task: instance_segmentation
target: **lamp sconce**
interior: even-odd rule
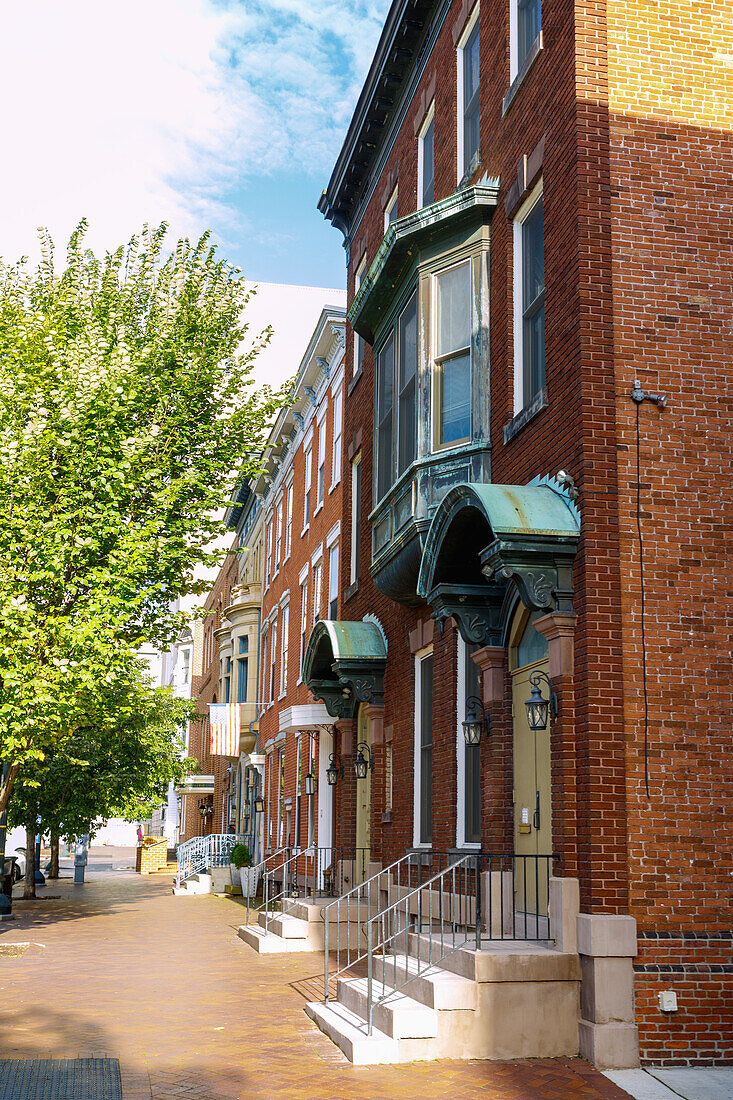
[[[370,746],[365,742],[360,742],[357,746],[357,755],[354,761],[354,769],[357,780],[367,778],[367,770],[374,771],[374,758]]]
[[[254,800],[254,813],[263,813],[265,808],[265,804],[264,799],[262,795],[258,794]]]
[[[548,716],[554,720],[558,712],[557,694],[553,691],[548,675],[543,670],[537,670],[529,675],[529,682],[532,686],[531,698],[525,702],[530,730],[537,731],[546,729],[548,724]],[[540,686],[543,682],[547,684],[549,699],[544,699]]]
[[[316,794],[317,784],[316,778],[313,772],[308,772],[304,777],[303,781],[304,785],[304,791],[305,795],[310,797]]]
[[[475,746],[479,744],[483,735],[489,736],[489,721],[482,700],[477,696],[470,696],[466,698],[465,709],[465,719],[462,724],[465,742],[466,746]]]
[[[344,768],[340,756],[336,753],[331,753],[329,759],[329,765],[326,771],[326,776],[328,785],[335,786],[339,778],[343,778],[344,772]]]

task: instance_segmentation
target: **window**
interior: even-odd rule
[[[287,686],[288,662],[288,644],[289,622],[289,603],[282,608],[281,637],[281,653],[280,686],[280,695],[286,694]]]
[[[271,632],[270,651],[270,703],[274,703],[275,695],[276,658],[277,626],[273,623]]]
[[[266,680],[267,658],[267,652],[269,633],[265,627],[262,634],[262,657],[260,673],[260,692],[259,697],[263,704],[266,699]]]
[[[470,696],[482,696],[480,671],[472,656],[479,646],[466,644],[462,639],[459,643],[459,660],[462,666],[459,671],[458,684],[459,694],[457,712],[459,716],[458,729],[458,777],[459,805],[457,839],[459,844],[480,844],[481,840],[480,749],[478,745],[465,745],[462,723],[465,716],[465,700]]]
[[[291,552],[292,538],[292,524],[293,502],[293,486],[292,483],[288,486],[286,497],[285,528],[285,560],[289,558]]]
[[[316,622],[320,616],[320,607],[322,592],[321,593],[322,581],[322,563],[320,560],[313,565],[313,621]]]
[[[381,499],[394,483],[396,476],[400,476],[415,458],[416,450],[417,300],[415,292],[400,315],[396,329],[392,331],[378,355],[376,409],[377,429],[376,434],[377,500]],[[396,426],[394,404],[395,387],[397,392]]]
[[[305,454],[304,494],[304,528],[308,527],[310,518],[310,502],[312,474],[312,448],[309,447]]]
[[[326,419],[325,412],[318,429],[318,456],[317,479],[317,488],[316,511],[323,505],[325,486],[326,441]]]
[[[432,721],[433,658],[432,653],[425,656],[416,658],[415,698],[415,768],[417,779],[415,787],[415,844],[428,845],[432,842],[432,750],[433,744]]]
[[[431,107],[418,139],[418,197],[419,207],[429,206],[434,200],[434,107]]]
[[[185,686],[189,683],[190,676],[191,648],[185,648],[182,652],[182,681]]]
[[[541,5],[540,0],[512,0],[510,8],[510,75],[512,82],[523,67],[540,32],[541,26]]]
[[[340,481],[341,473],[342,447],[342,390],[340,387],[334,396],[333,407],[333,427],[332,450],[332,470],[331,485],[332,487]]]
[[[284,749],[278,750],[278,828],[277,847],[283,847],[284,841],[284,816],[283,812],[284,808],[285,772],[285,758]]]
[[[270,576],[270,553],[272,532],[272,528],[271,524],[268,524],[266,531],[265,571],[265,586],[269,586]]]
[[[458,135],[457,158],[459,182],[474,169],[478,161],[480,136],[479,113],[479,91],[480,69],[478,7],[464,34],[457,53],[458,67]]]
[[[248,642],[249,640],[247,636],[240,636],[238,642],[237,675],[237,702],[247,702],[248,686],[248,651]]]
[[[224,664],[225,669],[224,682],[224,703],[230,703],[231,679],[231,668],[232,662],[231,657],[226,657]]]
[[[417,296],[415,293],[401,315],[399,323],[398,392],[398,478],[414,460],[416,453],[416,384],[417,362]]]
[[[362,337],[354,332],[354,364],[353,377],[356,377],[361,371],[363,366],[365,343]],[[366,268],[366,251],[361,260],[355,273],[354,284],[354,294],[356,295],[362,283]]]
[[[361,509],[361,451],[351,462],[351,545],[350,580],[352,584],[358,581],[360,573]]]
[[[301,633],[300,656],[300,661],[301,677],[304,656],[308,638],[308,582],[307,577],[301,582]]]
[[[527,407],[545,386],[545,342],[543,214],[543,198],[540,184],[518,215],[514,223],[514,305],[515,413]]]
[[[437,353],[435,363],[435,406],[434,427],[436,447],[452,444],[471,438],[471,265],[467,262],[450,269],[436,277],[437,337]]]
[[[384,230],[386,232],[392,222],[398,218],[398,189],[396,185],[390,196],[384,209]]]
[[[376,442],[377,474],[377,498],[381,499],[391,486],[393,481],[393,429],[392,425],[393,413],[394,340],[395,335],[391,334],[378,356],[377,381],[377,438]]]
[[[328,618],[334,621],[337,617],[338,584],[339,554],[339,545],[337,541],[330,549],[329,554],[329,595]]]
[[[282,525],[282,497],[276,508],[275,521],[275,557],[274,570],[276,573],[279,569],[281,557]]]

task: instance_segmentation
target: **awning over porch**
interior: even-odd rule
[[[329,714],[337,718],[352,718],[360,702],[382,705],[384,690],[383,679],[387,656],[386,638],[379,624],[373,621],[351,621],[321,620],[314,625],[304,654],[302,676],[314,697],[323,701]]]
[[[528,609],[572,612],[572,566],[580,531],[580,517],[574,502],[554,479],[541,478],[528,485],[504,485],[465,483],[452,488],[438,506],[427,535],[418,582],[418,594],[429,602],[439,623],[452,615],[466,641],[481,644],[501,644],[506,606],[515,587]]]

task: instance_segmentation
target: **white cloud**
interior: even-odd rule
[[[33,248],[36,226],[47,225],[59,245],[83,215],[92,222],[91,244],[109,246],[126,238],[145,221],[170,220],[174,232],[194,235],[211,224],[224,236],[242,231],[247,221],[228,196],[242,178],[288,168],[327,175],[337,152],[388,7],[388,0],[310,0],[124,0],[0,0],[0,100],[3,104],[3,169],[0,175],[0,253],[9,260]]]

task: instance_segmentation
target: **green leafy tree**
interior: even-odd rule
[[[27,764],[16,782],[9,805],[10,825],[22,825],[33,835],[38,816],[53,838],[91,833],[112,816],[136,821],[151,814],[165,798],[169,782],[179,781],[194,768],[193,762],[183,758],[184,744],[179,736],[187,721],[195,716],[195,702],[174,697],[168,689],[154,688],[140,661],[131,658],[123,672],[102,690],[88,698],[89,710],[81,724],[60,744],[47,750],[43,759]]]
[[[164,250],[166,227],[146,228],[126,245],[100,259],[84,247],[84,221],[71,237],[63,270],[57,273],[51,239],[42,230],[39,266],[0,264],[0,757],[6,761],[6,776],[0,787],[0,814],[24,766],[36,766],[82,727],[94,693],[103,693],[142,639],[164,644],[180,630],[180,617],[172,610],[177,597],[201,591],[193,579],[195,566],[218,561],[206,548],[222,530],[220,517],[230,491],[233,471],[254,474],[268,424],[285,395],[252,386],[253,361],[270,332],[261,335],[247,354],[239,353],[247,326],[241,320],[249,296],[240,272],[218,258],[205,235],[196,245],[181,239],[169,254]]]

